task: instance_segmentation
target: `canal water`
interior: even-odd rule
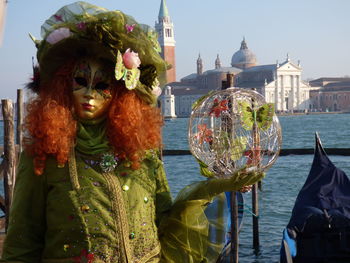
[[[255,255],[252,245],[252,217],[249,211],[251,207],[251,193],[244,194],[245,204],[245,211],[240,237],[239,255],[241,263],[274,263],[279,261],[279,250],[283,231],[289,220],[296,196],[304,183],[310,169],[313,158],[313,155],[291,155],[279,157],[274,166],[268,170],[262,186],[262,190],[259,194],[260,214],[259,218],[260,228],[260,241],[261,247],[259,253]],[[280,116],[279,119],[282,127],[283,141],[282,148],[314,148],[314,133],[318,131],[325,148],[350,148],[350,137],[349,126],[350,114],[321,114],[317,115]],[[183,156],[164,156],[164,163],[173,197],[185,186],[196,181],[205,180],[199,173],[198,164],[190,154]],[[163,143],[165,149],[188,150],[187,136],[188,118],[178,118],[166,122],[163,131]],[[331,155],[330,159],[341,169],[350,175],[350,157]],[[3,143],[3,122],[0,122],[0,143]]]
[[[288,223],[297,194],[303,185],[309,172],[313,158],[313,155],[291,155],[278,158],[274,166],[268,170],[262,186],[262,190],[259,194],[259,205],[260,241],[261,247],[259,253],[255,255],[252,245],[252,216],[249,212],[251,205],[251,193],[244,194],[245,203],[246,205],[242,228],[240,233],[239,262],[246,263],[268,263],[279,262],[279,252],[283,229]],[[315,143],[314,132],[318,132],[325,148],[350,148],[349,114],[323,114],[317,115],[283,116],[279,117],[282,128],[283,138],[283,148],[313,148]],[[199,175],[198,164],[191,155],[185,156],[164,156],[165,167],[173,196],[184,186],[193,182],[206,179]],[[187,135],[188,119],[179,118],[167,121],[163,130],[164,149],[188,149]],[[330,159],[340,168],[350,175],[350,157],[331,155]]]

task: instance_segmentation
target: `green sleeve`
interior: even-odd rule
[[[239,190],[244,186],[251,185],[263,179],[264,173],[251,172],[247,173],[236,172],[232,177],[228,178],[213,178],[205,181],[201,181],[193,184],[184,188],[178,195],[175,201],[175,203],[185,200],[208,200],[209,202],[216,196],[224,192],[235,191]]]
[[[159,223],[162,218],[170,209],[172,204],[172,200],[169,187],[164,168],[162,161],[157,158],[155,165],[156,181],[156,222],[158,226],[160,224]]]
[[[177,196],[167,216],[163,218],[159,227],[160,238],[162,250],[161,257],[161,262],[167,263],[188,262],[199,263],[216,261],[224,245],[225,228],[224,221],[219,218],[208,218],[206,212],[207,205],[212,202],[214,197],[225,191],[234,191],[238,190],[245,185],[249,185],[262,179],[263,173],[236,173],[230,178],[214,178],[189,185],[182,189]],[[216,216],[222,215],[220,208],[216,212]],[[215,242],[213,239],[213,233],[215,233]]]
[[[2,262],[18,262],[37,263],[41,261],[41,256],[44,245],[45,233],[46,226],[45,225],[46,184],[45,175],[37,176],[34,174],[33,165],[33,159],[22,153],[19,162],[14,192],[14,196],[10,212],[9,226],[4,244],[2,258]]]

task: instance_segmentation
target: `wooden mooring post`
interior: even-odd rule
[[[258,253],[260,248],[259,233],[259,219],[258,214],[259,216],[258,205],[259,200],[258,195],[258,189],[259,191],[258,183],[255,183],[252,187],[252,216],[253,238],[253,247],[255,251],[256,255]],[[260,150],[260,141],[261,141],[259,129],[256,120],[254,120],[253,128],[252,129],[253,145],[252,158],[252,162],[257,168],[261,167]],[[255,103],[256,103],[254,98],[252,98],[252,109],[254,109],[256,105]],[[252,90],[256,90],[254,87]]]
[[[14,110],[12,101],[7,99],[1,99],[3,118],[3,128],[4,132],[3,151],[3,159],[0,165],[0,177],[3,177],[4,189],[4,196],[0,196],[0,208],[5,214],[5,232],[7,232],[8,225],[9,221],[9,215],[12,199],[16,176],[16,168],[19,154],[22,150],[23,132],[22,132],[24,109],[24,98],[22,89],[17,89],[16,118],[16,129],[15,126]]]
[[[235,192],[231,192],[231,220],[231,246],[230,263],[238,263],[239,261],[239,233],[239,229],[238,210],[238,206],[237,193]]]
[[[237,193],[234,191],[230,193],[231,198],[230,203],[231,201],[231,230],[230,228],[231,234],[231,248],[230,259],[230,263],[238,263],[239,261],[239,227],[238,210],[238,206]],[[222,81],[222,90],[234,87],[234,74],[233,74],[229,72],[226,75],[226,81]],[[228,125],[229,128],[232,125]]]
[[[22,146],[23,134],[22,130],[23,124],[24,105],[23,90],[21,89],[17,89],[17,101],[16,106],[17,110],[16,121],[16,143],[18,146],[18,154],[22,152]]]
[[[3,166],[4,188],[5,225],[5,231],[7,231],[9,220],[9,214],[15,180],[16,156],[14,123],[14,119],[13,104],[11,100],[5,99],[1,100],[2,104],[2,108],[4,127],[4,145]]]
[[[258,188],[258,183],[255,183],[252,188],[252,215],[253,235],[253,247],[255,251],[255,253],[258,253],[260,248],[259,233],[259,213],[258,196],[258,192],[259,186]]]

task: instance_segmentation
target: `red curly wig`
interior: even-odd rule
[[[58,165],[63,165],[67,162],[70,149],[74,145],[77,129],[77,122],[73,116],[72,88],[72,73],[75,63],[68,63],[57,71],[50,85],[40,87],[40,91],[37,98],[30,102],[27,108],[27,115],[25,121],[25,127],[28,131],[29,135],[25,140],[25,148],[34,158],[34,174],[41,175],[44,171],[46,160],[48,156],[53,156],[56,158]],[[131,161],[133,170],[139,168],[143,155],[145,150],[161,147],[161,127],[164,122],[159,110],[147,104],[138,97],[134,91],[129,91],[120,83],[114,83],[115,94],[110,106],[107,118],[107,135],[110,143],[116,155],[122,158],[126,158]]]

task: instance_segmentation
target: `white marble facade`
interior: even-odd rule
[[[301,80],[301,74],[302,70],[300,65],[296,65],[291,62],[288,58],[285,62],[280,65],[276,63],[276,68],[274,73],[274,79],[269,82],[265,82],[263,86],[260,90],[261,94],[265,97],[266,101],[270,103],[274,103],[276,111],[290,112],[297,111],[305,111],[309,110],[310,106],[310,101],[309,94],[311,88],[309,84]]]

